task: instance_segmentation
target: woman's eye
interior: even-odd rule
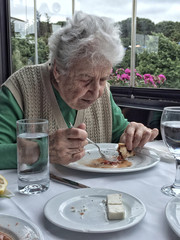
[[[100,81],[103,82],[107,81],[107,77],[105,78],[101,78]]]
[[[89,84],[90,83],[92,79],[82,79],[81,82],[83,82],[85,84]]]

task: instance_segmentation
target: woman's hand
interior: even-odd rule
[[[120,142],[124,142],[128,150],[131,150],[137,147],[142,147],[149,141],[155,140],[153,139],[156,138],[159,132],[160,131],[156,128],[152,129],[146,127],[142,124],[140,123],[132,122],[128,124],[128,125],[124,132],[120,138]]]
[[[20,138],[18,138],[18,160],[22,165],[22,163],[30,165],[34,164],[39,158],[40,154],[40,148],[38,143],[36,142],[35,142]]]
[[[70,163],[78,160],[82,158],[85,154],[84,146],[87,145],[88,141],[86,140],[87,136],[87,132],[85,131],[86,127],[85,124],[81,123],[76,129],[75,127],[67,129],[60,129],[58,130],[49,137],[49,146],[50,162],[53,163],[61,164],[66,165]]]

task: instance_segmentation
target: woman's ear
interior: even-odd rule
[[[56,61],[54,60],[53,70],[53,74],[55,79],[57,83],[59,82],[58,78],[59,76],[59,72],[57,70]]]

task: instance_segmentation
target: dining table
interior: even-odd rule
[[[7,189],[12,192],[14,196],[6,199],[0,200],[0,214],[3,214],[17,217],[31,222],[39,228],[45,240],[78,240],[82,239],[91,240],[97,240],[101,239],[106,240],[116,240],[120,239],[127,240],[143,239],[150,240],[156,239],[161,240],[176,240],[180,239],[176,232],[172,228],[169,223],[166,216],[166,205],[176,197],[164,195],[161,191],[161,187],[166,184],[173,184],[175,177],[175,169],[176,171],[175,161],[169,154],[162,141],[156,141],[158,140],[145,145],[155,151],[159,157],[160,161],[155,165],[149,168],[138,171],[114,173],[99,172],[93,171],[90,172],[59,165],[51,165],[50,168],[56,175],[82,184],[94,189],[105,189],[125,193],[141,201],[144,205],[147,211],[141,221],[130,227],[114,231],[88,232],[76,231],[72,230],[70,225],[69,229],[59,226],[50,221],[44,214],[44,209],[48,201],[58,195],[62,196],[69,191],[78,191],[78,190],[69,185],[50,180],[50,185],[48,190],[39,194],[25,195],[18,192],[17,187],[17,169],[0,170],[0,174],[4,176],[7,179],[8,183]],[[97,224],[97,230],[101,226]]]

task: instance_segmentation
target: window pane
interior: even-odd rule
[[[100,16],[104,16],[109,17],[115,20],[116,23],[120,25],[121,29],[121,37],[124,48],[125,47],[126,51],[125,56],[123,60],[120,64],[113,68],[113,71],[110,77],[110,81],[109,81],[111,85],[122,86],[129,86],[130,84],[130,68],[131,46],[131,25],[132,5],[132,1],[123,1],[125,0],[113,1],[114,2],[108,0],[104,1],[100,0],[76,0],[75,3],[75,9],[77,10],[81,10],[87,13],[94,14]]]
[[[111,1],[93,0],[55,0],[51,1],[45,0],[10,0],[11,12],[12,55],[12,66],[13,72],[25,65],[31,64],[42,63],[48,60],[48,38],[52,32],[57,30],[59,26],[65,24],[66,18],[72,16],[72,3],[75,2],[75,10],[81,10],[85,12],[112,18],[121,26],[121,37],[125,50],[125,56],[122,62],[114,68],[109,81],[111,85],[120,86],[130,86],[130,79],[131,39],[131,27],[132,5],[133,1],[126,1],[122,0],[114,1],[112,5]],[[178,10],[180,7],[180,1],[176,0],[172,1],[156,0],[147,1],[143,0],[137,0],[136,56],[135,73],[135,87],[166,88],[180,88],[180,16]]]
[[[14,73],[17,70],[26,65],[42,63],[48,60],[49,51],[48,46],[48,39],[52,32],[56,31],[59,27],[65,23],[67,17],[72,17],[72,0],[65,0],[67,1],[59,0],[54,1],[38,0],[11,0],[10,5],[11,13],[10,11],[11,25],[11,33],[12,55],[12,69]],[[36,21],[36,25],[34,24]]]
[[[147,1],[141,0],[137,0],[137,14],[136,47],[136,73],[140,74],[136,76],[136,82],[135,86],[140,87],[165,88],[180,88],[180,17],[179,13],[180,5],[180,1],[176,0],[172,1],[157,0]]]
[[[34,1],[25,1],[11,0],[10,3],[10,7],[11,29],[11,33],[12,55],[12,70],[13,72],[25,65],[34,63],[34,43],[32,39],[32,37],[34,34]]]

